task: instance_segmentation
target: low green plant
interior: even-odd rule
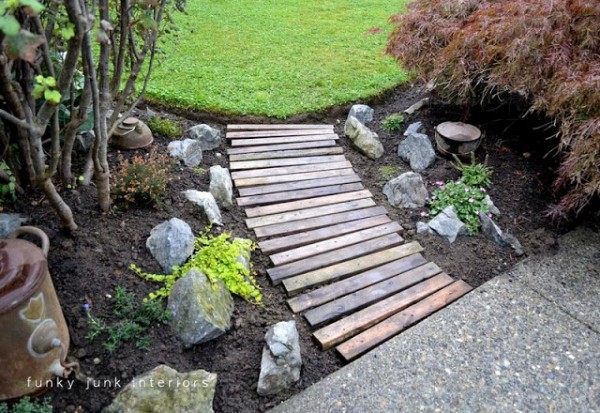
[[[452,165],[461,172],[461,181],[465,184],[472,187],[489,187],[491,184],[492,169],[486,165],[486,162],[482,163],[476,163],[474,154],[471,155],[471,164],[464,164],[455,154],[454,157],[455,163]]]
[[[454,205],[458,217],[466,226],[470,235],[476,234],[481,226],[477,212],[488,213],[489,209],[488,205],[484,201],[486,194],[485,188],[474,188],[460,181],[452,181],[445,184],[438,183],[439,187],[434,191],[432,196],[429,201],[430,211],[431,215],[436,215],[449,206]]]
[[[401,170],[401,166],[385,165],[378,168],[379,176],[380,178],[377,184],[380,186],[384,186],[388,181],[394,178],[399,174]]]
[[[8,403],[0,403],[0,413],[52,413],[53,409],[49,398],[45,398],[42,400],[32,400],[29,396],[25,396],[16,403],[9,407]]]
[[[393,114],[386,117],[383,121],[381,125],[382,129],[388,132],[392,132],[400,130],[405,120],[404,116],[401,114]]]
[[[175,122],[168,119],[157,116],[154,116],[149,119],[148,125],[153,133],[159,134],[169,138],[174,138],[178,137],[182,134],[182,130],[180,126]]]
[[[150,343],[150,337],[146,332],[151,325],[158,323],[165,323],[169,318],[169,314],[163,307],[162,301],[157,300],[149,301],[143,301],[140,305],[136,301],[135,294],[128,292],[123,288],[119,286],[115,288],[115,295],[113,307],[113,314],[117,317],[118,321],[111,323],[107,323],[104,319],[93,317],[89,306],[86,306],[89,330],[86,336],[89,340],[93,340],[101,335],[106,335],[107,337],[102,346],[111,353],[117,350],[124,342],[136,340],[135,346],[139,349],[148,350]]]
[[[157,204],[165,190],[167,185],[170,180],[169,170],[172,162],[167,154],[159,154],[152,152],[146,156],[136,155],[130,159],[123,159],[122,155],[119,155],[120,165],[114,168],[112,172],[112,179],[113,187],[112,194],[115,200],[121,202],[125,205],[132,203],[148,204],[153,205]]]
[[[8,165],[4,160],[0,164],[0,170],[8,176],[9,180],[8,182],[0,182],[0,205],[5,204],[7,200],[16,201],[16,179],[13,173]]]
[[[224,233],[214,236],[207,230],[195,239],[195,249],[193,254],[183,266],[174,266],[172,274],[152,274],[143,272],[137,265],[131,264],[130,269],[143,279],[164,284],[163,287],[149,295],[150,301],[157,298],[167,297],[176,281],[184,276],[191,270],[195,269],[205,274],[213,284],[220,279],[230,291],[247,301],[262,304],[262,293],[252,273],[252,264],[250,260],[250,252],[256,248],[252,241],[238,238],[231,240],[231,233]],[[244,259],[248,262],[249,266],[244,265]]]

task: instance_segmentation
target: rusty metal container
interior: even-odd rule
[[[119,149],[126,149],[124,150],[144,148],[153,143],[153,136],[151,130],[145,123],[134,117],[130,117],[123,120],[117,127],[111,138],[111,144]]]
[[[75,364],[65,362],[69,344],[69,334],[65,321],[48,269],[46,257],[49,249],[49,240],[44,232],[34,227],[21,227],[11,234],[9,239],[0,239],[0,359],[2,363],[0,370],[0,401],[16,398],[29,394],[39,393],[45,390],[45,384],[50,382],[54,376],[67,377],[71,372]],[[33,234],[41,238],[42,249],[27,241],[15,238],[23,234]]]

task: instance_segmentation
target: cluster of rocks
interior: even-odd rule
[[[212,150],[220,146],[221,142],[221,135],[220,131],[205,124],[202,124],[194,126],[186,131],[183,136],[183,139],[170,142],[168,146],[168,150],[171,156],[178,158],[187,166],[192,167],[198,166],[202,162],[203,151]]]

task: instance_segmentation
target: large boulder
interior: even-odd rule
[[[217,280],[214,284],[201,272],[197,270],[190,270],[186,275],[175,283],[168,299],[168,309],[172,312],[171,326],[183,344],[185,348],[211,340],[223,334],[229,329],[234,308],[234,304],[232,296],[221,280]]]
[[[209,192],[213,195],[219,207],[225,208],[229,208],[233,206],[233,186],[230,174],[227,168],[216,165],[211,167],[209,171],[210,175],[210,181]]]
[[[180,265],[186,262],[193,252],[194,248],[194,237],[190,226],[185,222],[177,218],[173,218],[154,227],[151,231],[150,237],[146,240],[146,246],[152,255],[158,262],[166,274],[172,273],[172,267]]]
[[[373,160],[380,158],[384,154],[384,150],[383,146],[379,140],[377,135],[364,125],[356,118],[352,116],[349,116],[346,122],[344,131],[346,135],[358,149],[361,152]]]
[[[368,106],[363,104],[356,104],[351,107],[348,115],[348,119],[351,117],[355,117],[359,122],[365,125],[372,121],[374,112],[374,110]]]
[[[388,201],[392,206],[400,208],[409,208],[413,209],[422,207],[425,205],[428,193],[422,178],[419,174],[412,172],[406,172],[388,182],[383,188],[383,192],[387,197]]]
[[[195,190],[187,190],[183,192],[187,199],[191,202],[199,206],[204,213],[211,224],[223,225],[221,213],[219,208],[213,195],[209,192],[203,192]]]
[[[296,327],[296,324],[294,320],[278,323],[269,329],[265,336],[266,344],[263,350],[258,386],[257,390],[258,394],[263,396],[270,395],[275,395],[288,388],[300,379],[300,371],[302,363],[300,350],[299,337]]]
[[[161,413],[168,412],[191,413],[213,413],[212,407],[217,379],[217,375],[200,369],[184,373],[180,373],[165,365],[159,365],[152,370],[134,378],[129,384],[122,389],[112,403],[104,409],[102,413]]]
[[[199,141],[191,139],[186,139],[182,141],[173,141],[169,143],[167,148],[171,157],[179,158],[187,167],[196,167],[201,163],[203,155],[202,152],[202,146]]]
[[[412,170],[417,171],[421,171],[432,165],[435,161],[436,155],[430,140],[427,135],[419,133],[412,133],[398,145],[398,155],[401,159],[409,164]]]
[[[192,127],[185,132],[184,137],[199,141],[203,150],[212,150],[220,146],[221,142],[221,134],[219,130],[211,127],[205,124],[201,124]]]
[[[0,239],[7,238],[8,235],[18,228],[24,223],[28,222],[28,218],[23,217],[19,214],[13,213],[4,213],[0,215]]]
[[[468,235],[468,230],[465,224],[458,218],[455,207],[452,205],[447,207],[441,212],[428,223],[429,227],[441,236],[447,239],[449,243],[453,243],[459,235]]]

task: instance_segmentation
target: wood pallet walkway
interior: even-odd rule
[[[347,360],[354,359],[467,293],[473,288],[462,281],[456,281],[435,264],[426,260],[421,254],[423,248],[416,242],[405,243],[399,233],[403,228],[388,217],[386,208],[377,205],[344,155],[332,125],[228,125],[226,137],[232,147],[228,151],[232,178],[239,193],[237,204],[246,208],[246,225],[256,233],[259,248],[269,256],[274,266],[266,271],[274,284],[282,283],[290,299],[286,302],[294,313],[302,313],[310,326],[315,328],[314,337],[324,350],[334,347]]]

